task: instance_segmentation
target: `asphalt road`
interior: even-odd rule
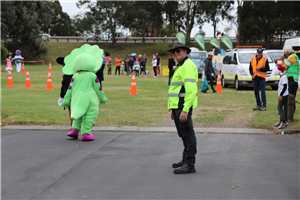
[[[66,135],[68,131],[18,130],[2,130],[2,199],[281,199],[299,199],[299,135],[224,134],[197,134],[198,150],[195,174],[181,175],[174,175],[171,167],[172,163],[180,160],[182,149],[182,143],[176,133],[107,132],[94,132],[95,140],[90,142],[69,139]]]

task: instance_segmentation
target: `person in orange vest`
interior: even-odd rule
[[[115,65],[116,67],[115,72],[115,76],[117,74],[117,70],[120,76],[120,71],[121,61],[120,56],[119,54],[115,60]]]
[[[269,65],[268,58],[263,56],[263,49],[258,47],[257,51],[256,56],[250,59],[250,63],[249,70],[252,77],[254,89],[254,92],[256,100],[257,105],[253,110],[265,111],[266,109],[266,93],[265,95],[266,81],[267,71],[269,71],[270,70]],[[261,91],[261,100],[260,98],[259,91]]]

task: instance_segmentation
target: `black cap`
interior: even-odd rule
[[[179,48],[186,49],[187,50],[187,54],[189,54],[191,51],[191,49],[183,44],[184,43],[177,43],[173,45],[173,48],[168,50],[170,52],[175,49]]]
[[[65,65],[64,61],[64,57],[58,57],[56,60],[57,63],[64,66]]]
[[[259,53],[263,53],[263,49],[262,48],[258,48],[257,51]]]

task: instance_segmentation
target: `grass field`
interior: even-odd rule
[[[60,93],[62,77],[62,66],[57,64],[55,60],[60,56],[65,56],[69,54],[72,49],[80,47],[83,43],[49,43],[50,48],[47,55],[41,58],[52,62],[52,82],[55,90],[45,90],[47,85],[48,65],[48,61],[44,69],[42,63],[36,64],[29,64],[25,63],[25,69],[29,69],[31,84],[33,88],[23,88],[25,85],[25,73],[16,73],[14,63],[12,75],[15,87],[6,87],[8,74],[5,71],[5,65],[4,61],[1,66],[1,126],[12,124],[19,124],[30,125],[34,124],[43,125],[69,125],[68,111],[58,106],[57,103]],[[153,79],[152,74],[147,77],[136,77],[138,95],[129,95],[131,87],[131,77],[124,76],[104,75],[103,89],[109,101],[105,106],[100,105],[100,111],[95,126],[163,126],[170,122],[169,115],[167,108],[167,94],[168,88],[167,84],[168,78],[161,75],[157,78]],[[267,111],[261,112],[251,110],[255,106],[255,99],[252,88],[246,88],[237,92],[234,88],[223,88],[224,93],[214,94],[210,90],[206,95],[200,92],[202,82],[199,78],[198,86],[199,90],[198,97],[198,108],[193,111],[194,122],[201,122],[202,125],[218,123],[219,124],[241,124],[246,127],[263,128],[273,129],[273,124],[277,122],[279,118],[277,107],[277,91],[272,91],[270,87],[267,87]],[[118,44],[115,46],[108,44],[101,44],[101,48],[111,53],[111,57],[114,58],[120,54],[122,59],[127,54],[134,52],[138,54],[147,54],[149,62],[155,50],[155,44]],[[295,120],[289,123],[291,128],[300,128],[300,106],[298,103],[298,108],[295,114]],[[163,66],[167,65],[168,59],[167,55],[161,57],[161,62]],[[297,100],[300,103],[300,96],[298,93]],[[147,70],[152,69],[148,63]]]

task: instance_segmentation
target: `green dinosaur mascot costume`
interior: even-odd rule
[[[100,103],[105,104],[108,100],[105,96],[99,81],[95,73],[99,70],[102,64],[103,60],[103,50],[96,45],[92,46],[88,44],[85,44],[79,48],[73,50],[70,55],[66,56],[64,60],[65,64],[62,70],[64,74],[73,75],[67,92],[61,105],[68,107],[71,103],[71,117],[73,120],[72,129],[67,135],[70,137],[77,139],[79,131],[81,130],[82,140],[85,141],[89,141],[94,140],[94,135],[90,132],[96,119],[99,111],[99,102],[98,97],[100,97]]]

